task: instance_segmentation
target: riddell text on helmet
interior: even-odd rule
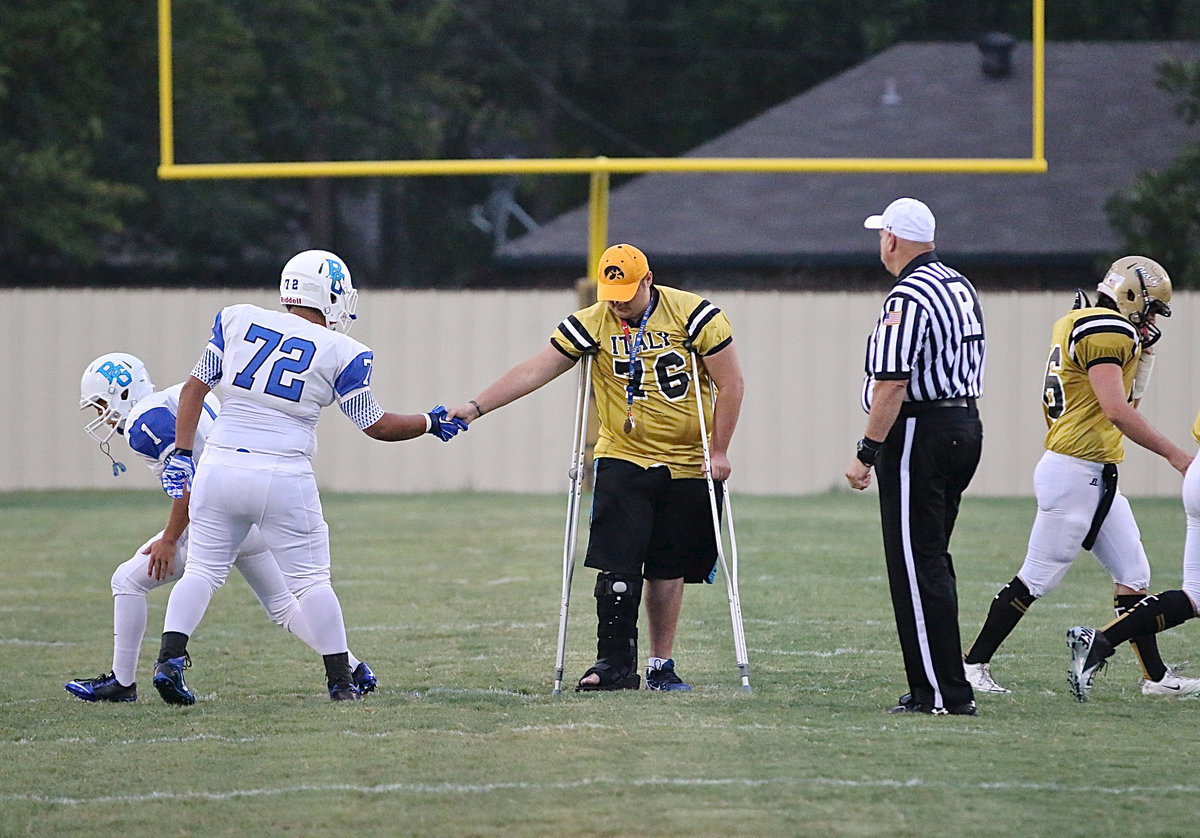
[[[294,297],[281,297],[281,303],[285,305],[293,304],[296,305],[303,305],[303,301],[301,299]]]

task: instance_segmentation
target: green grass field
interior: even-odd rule
[[[1074,703],[1066,688],[1065,628],[1108,620],[1110,584],[1091,557],[1081,557],[1061,588],[1036,605],[992,665],[1013,696],[981,696],[979,717],[893,717],[884,712],[905,689],[884,577],[875,497],[841,494],[796,499],[735,497],[744,614],[754,693],[739,692],[724,585],[689,587],[676,655],[681,672],[697,686],[692,694],[551,694],[560,584],[564,496],[325,496],[336,578],[353,648],[380,676],[381,689],[359,705],[334,705],[326,698],[320,661],[302,644],[268,622],[242,580],[233,574],[191,644],[197,705],[185,709],[163,705],[148,681],[168,589],[154,591],[135,704],[90,705],[68,697],[63,682],[109,669],[111,656],[110,572],[165,521],[166,501],[159,493],[0,494],[0,835],[427,835],[431,836],[670,835],[822,836],[1195,835],[1199,702],[1144,698],[1131,654],[1122,650],[1099,679],[1090,704]],[[1033,510],[1032,501],[967,498],[954,541],[965,643],[974,637],[992,595],[1019,567]],[[1134,502],[1156,573],[1155,588],[1178,587],[1183,534],[1182,505],[1169,499]],[[593,660],[592,573],[578,568],[567,663],[570,682]],[[1160,637],[1168,662],[1197,655],[1192,624]]]

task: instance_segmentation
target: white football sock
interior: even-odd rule
[[[118,682],[125,687],[135,683],[141,642],[146,629],[148,609],[145,595],[117,594],[114,598],[114,610],[113,614],[114,634],[113,660],[112,671]]]

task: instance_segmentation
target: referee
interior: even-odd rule
[[[982,428],[975,401],[981,394],[985,357],[983,314],[974,288],[963,275],[942,263],[934,251],[935,216],[923,202],[902,197],[863,222],[867,229],[879,230],[880,258],[887,271],[897,278],[867,344],[862,404],[868,415],[865,432],[845,473],[852,488],[863,490],[869,485],[871,467],[877,470],[885,557],[892,600],[909,689],[890,713],[977,715],[972,691],[963,673],[955,574],[948,547],[962,496],[976,469],[981,454]]]

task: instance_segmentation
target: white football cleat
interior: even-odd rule
[[[1091,689],[1097,674],[1104,668],[1106,661],[1091,654],[1096,641],[1096,630],[1088,627],[1078,626],[1067,630],[1067,644],[1071,660],[1071,664],[1068,673],[1068,683],[1072,694],[1080,703],[1089,701]]]
[[[1011,690],[1004,688],[995,681],[990,672],[990,663],[983,663],[964,663],[964,671],[966,679],[975,692],[993,694],[1010,694]]]
[[[1144,679],[1141,682],[1141,690],[1143,695],[1183,698],[1194,698],[1200,695],[1200,679],[1183,677],[1177,674],[1177,669],[1169,668],[1163,678],[1157,682]]]

